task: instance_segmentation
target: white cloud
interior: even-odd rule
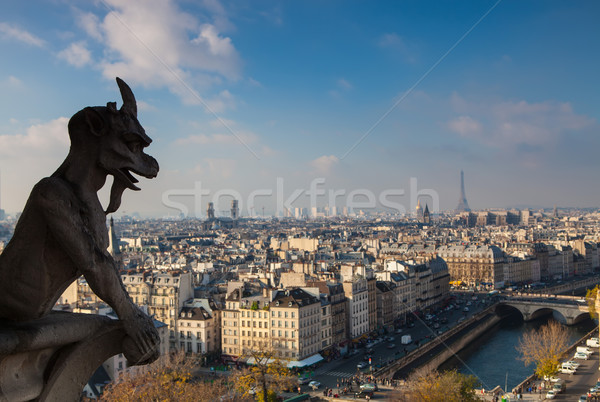
[[[324,155],[314,160],[310,161],[310,165],[318,174],[322,174],[326,175],[330,174],[334,166],[339,163],[339,159],[334,155]]]
[[[393,50],[394,53],[399,55],[403,57],[408,63],[413,63],[417,61],[416,52],[414,44],[410,43],[403,37],[395,33],[386,33],[379,38],[377,43],[379,47]]]
[[[51,175],[60,165],[68,153],[69,143],[67,128],[68,120],[65,116],[51,121],[30,126],[21,133],[13,135],[5,134],[0,134],[0,156],[2,175],[3,208],[9,211],[18,211],[22,209],[33,185],[42,178]]]
[[[236,169],[236,160],[232,159],[220,158],[206,158],[203,162],[195,166],[192,171],[197,174],[208,175],[213,179],[218,178],[228,179],[232,177]]]
[[[339,88],[346,90],[349,90],[353,88],[353,85],[345,79],[344,78],[340,78],[337,82]]]
[[[257,136],[250,132],[235,132],[235,134],[223,134],[219,133],[213,134],[201,134],[191,135],[185,138],[182,138],[175,141],[175,145],[201,145],[214,144],[237,145],[242,145],[242,141],[246,144],[257,142]]]
[[[209,123],[212,128],[221,129],[223,129],[229,127],[234,127],[236,124],[236,122],[232,120],[223,118],[219,118],[221,119],[215,119],[213,120]]]
[[[45,41],[30,33],[29,32],[9,24],[0,21],[0,34],[5,37],[17,40],[24,43],[38,47],[44,47]]]
[[[481,123],[475,120],[468,116],[460,116],[452,120],[447,123],[448,128],[464,137],[469,137],[474,135],[478,135],[481,133],[482,127]]]
[[[181,79],[191,88],[204,87],[219,83],[222,79],[235,80],[239,78],[241,65],[240,58],[230,38],[223,35],[215,24],[200,23],[196,17],[180,10],[173,0],[148,0],[141,2],[134,2],[126,0],[106,0],[113,10],[100,21],[89,14],[80,24],[90,36],[97,39],[101,38],[105,48],[105,58],[100,63],[103,75],[111,79],[118,75],[131,84],[138,84],[150,87],[166,87],[189,103],[199,103],[186,87],[181,84]],[[214,100],[210,101],[216,112],[232,105],[232,97],[222,93]],[[220,26],[224,25],[224,12],[216,2],[209,2],[204,6],[214,13],[218,10]]]
[[[11,75],[4,80],[0,82],[0,87],[5,88],[10,88],[15,89],[19,88],[23,86],[23,82],[18,78],[14,76]]]
[[[91,53],[87,48],[85,42],[75,42],[77,43],[72,43],[69,47],[58,53],[58,57],[65,60],[70,64],[78,68],[80,68],[90,63],[91,61]]]
[[[336,88],[338,89],[333,89],[328,91],[329,95],[334,98],[338,98],[342,97],[343,93],[349,91],[354,88],[353,87],[353,86],[350,82],[343,78],[339,78],[336,82]]]
[[[204,102],[209,111],[213,113],[221,113],[227,109],[235,109],[235,97],[227,90],[222,91],[216,96],[210,99],[205,99]]]
[[[261,149],[261,155],[262,155],[266,157],[274,156],[278,154],[278,151],[277,151],[266,145],[263,145]]]
[[[576,133],[595,124],[595,120],[586,116],[576,114],[569,103],[561,103],[553,101],[549,101],[534,103],[523,101],[514,102],[510,101],[487,105],[477,104],[471,105],[458,96],[453,96],[452,103],[458,103],[462,110],[471,108],[476,117],[462,115],[447,122],[447,127],[465,138],[469,138],[487,146],[508,149],[517,149],[529,151],[543,148],[554,147],[558,142],[561,135]]]
[[[271,23],[277,26],[282,26],[284,22],[281,7],[277,7],[269,10],[265,10],[258,13]]]
[[[0,135],[0,155],[2,158],[20,160],[23,158],[42,156],[55,156],[59,155],[66,156],[68,150],[69,142],[67,127],[68,118],[62,117],[46,123],[33,125],[26,129],[25,133],[13,135]]]
[[[89,36],[98,41],[103,41],[103,34],[102,34],[100,21],[96,15],[91,13],[84,13],[82,12],[77,15],[76,22]]]

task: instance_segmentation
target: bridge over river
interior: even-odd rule
[[[523,317],[524,321],[530,321],[545,315],[552,314],[557,321],[567,325],[573,325],[589,317],[589,308],[585,300],[580,297],[576,296],[528,294],[518,294],[506,298],[495,305],[495,312],[501,316],[509,310],[517,309]]]

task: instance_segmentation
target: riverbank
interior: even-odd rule
[[[400,358],[391,364],[381,368],[373,373],[377,378],[391,378],[398,379],[407,377],[414,369],[422,367],[435,368],[455,354],[475,339],[498,323],[501,319],[494,312],[495,305],[492,305],[452,328],[446,332],[429,341],[424,345],[412,351],[405,356]]]

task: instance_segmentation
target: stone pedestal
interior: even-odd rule
[[[122,352],[122,344],[125,334],[121,322],[102,316],[57,312],[52,313],[40,319],[26,322],[10,322],[0,320],[0,401],[76,401],[80,398],[83,388],[96,369],[108,358]]]

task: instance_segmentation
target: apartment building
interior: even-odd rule
[[[222,314],[222,354],[233,360],[243,357],[248,350],[272,350],[277,357],[287,360],[299,361],[316,354],[322,349],[321,334],[321,324],[322,314],[320,298],[300,288],[280,290],[264,291],[262,295],[242,296],[244,291],[240,288],[234,290],[227,296]]]
[[[438,256],[444,259],[447,263],[450,276],[453,281],[459,280],[470,286],[474,286],[483,284],[494,288],[503,282],[503,273],[505,260],[503,251],[496,246],[490,245],[454,245],[452,246],[442,246],[437,249]]]
[[[179,335],[179,349],[187,353],[212,354],[221,351],[221,314],[213,300],[207,299],[194,299],[185,303],[179,314],[179,318],[177,322],[177,331]]]
[[[185,302],[193,298],[193,291],[191,273],[178,270],[163,272],[151,271],[128,273],[121,275],[122,282],[136,304],[147,308],[148,314],[158,320],[167,324],[169,331],[169,346],[170,350],[175,350],[179,347],[178,334],[178,325],[179,313]]]
[[[347,300],[344,291],[343,285],[340,283],[329,283],[325,281],[307,281],[307,287],[317,287],[321,295],[326,298],[330,304],[331,326],[331,343],[333,347],[337,348],[342,346],[348,338],[347,333],[347,319],[348,315],[347,310]]]

